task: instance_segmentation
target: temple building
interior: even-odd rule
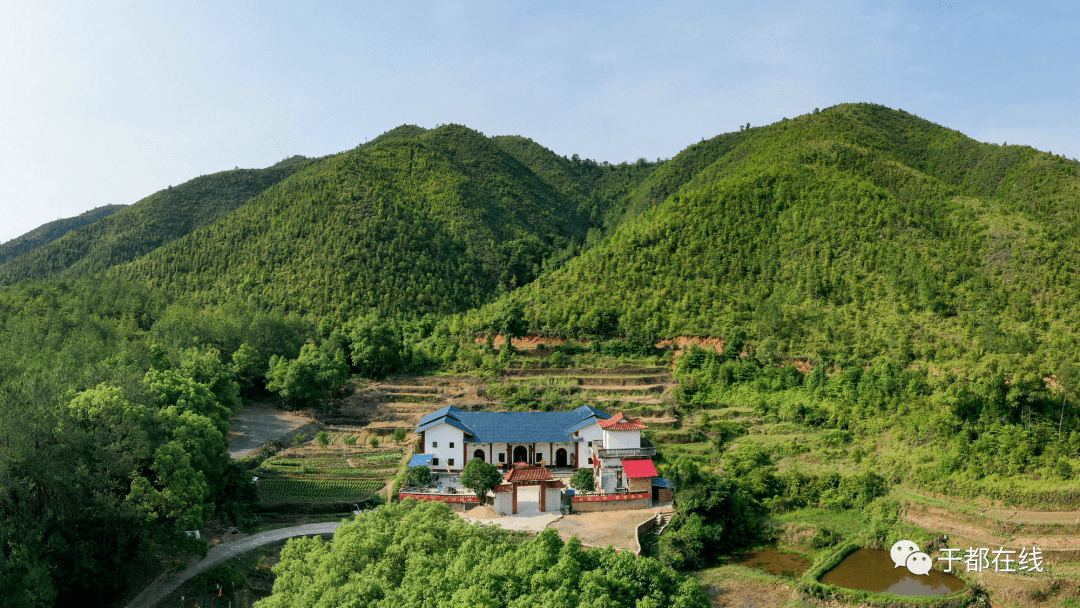
[[[572,411],[550,412],[469,412],[450,405],[425,416],[415,430],[421,438],[423,459],[433,471],[460,472],[470,459],[480,458],[505,470],[517,463],[572,469],[589,467],[599,471],[622,469],[622,459],[652,458],[656,448],[641,448],[641,431],[647,427],[638,420],[625,417],[621,412],[612,416],[590,406],[583,406]]]

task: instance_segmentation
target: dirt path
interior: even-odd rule
[[[229,435],[229,452],[231,457],[235,459],[241,458],[254,452],[264,443],[294,434],[303,427],[315,422],[311,416],[297,412],[285,412],[264,404],[255,404],[244,409],[232,419]]]
[[[258,547],[276,543],[292,537],[331,534],[340,526],[342,522],[326,522],[322,523],[307,524],[257,533],[232,542],[224,543],[211,548],[203,560],[174,575],[166,573],[160,576],[129,603],[126,608],[152,608],[187,580],[210,568]]]

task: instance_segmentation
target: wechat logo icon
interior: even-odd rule
[[[912,574],[921,575],[927,575],[931,569],[932,565],[932,560],[928,554],[920,551],[918,547],[914,542],[907,540],[902,540],[895,543],[890,550],[890,555],[896,567],[906,567]]]

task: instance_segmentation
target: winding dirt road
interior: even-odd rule
[[[307,524],[257,533],[240,539],[212,547],[205,558],[199,562],[176,574],[165,573],[160,576],[129,603],[126,608],[153,608],[168,595],[189,579],[212,567],[260,546],[272,544],[292,537],[332,534],[343,522],[326,522],[322,523]]]

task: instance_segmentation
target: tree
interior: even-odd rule
[[[316,435],[315,439],[319,446],[327,446],[329,443],[329,437],[327,431],[319,431]]]
[[[355,320],[349,325],[348,334],[353,368],[364,377],[381,378],[400,369],[402,362],[403,343],[397,332],[393,327],[374,316],[366,316]]]
[[[421,486],[430,482],[431,480],[431,474],[430,469],[426,466],[417,466],[408,468],[407,478],[410,485],[417,486]]]
[[[590,468],[581,468],[575,472],[570,481],[570,486],[580,491],[587,492],[595,491],[595,484],[593,470]]]
[[[343,387],[348,379],[348,369],[342,349],[332,341],[326,341],[320,348],[309,342],[303,346],[297,359],[291,361],[275,355],[270,357],[270,367],[267,373],[267,390],[278,393],[283,404],[292,407],[303,407],[311,405],[321,405],[331,393],[338,391]]]
[[[377,437],[373,435],[369,438],[369,443],[372,448],[376,448],[379,446],[379,442]]]
[[[487,492],[497,486],[502,480],[502,476],[496,467],[486,462],[481,458],[473,458],[466,465],[462,473],[461,480],[462,485],[474,491],[482,501]]]
[[[393,438],[394,442],[399,443],[405,440],[407,434],[407,430],[398,428],[400,429],[395,429],[393,434]]]

